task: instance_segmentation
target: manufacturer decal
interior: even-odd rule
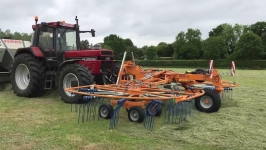
[[[20,40],[9,40],[5,39],[4,41],[3,39],[4,43],[9,43],[18,44],[22,44],[22,41]]]

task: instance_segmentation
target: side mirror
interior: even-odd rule
[[[44,22],[43,23],[42,21],[40,28],[41,31],[46,32],[48,31],[48,26],[49,28],[48,23]]]
[[[92,37],[95,37],[95,31],[96,30],[92,29],[91,30]]]

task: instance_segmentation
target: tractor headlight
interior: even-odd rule
[[[105,60],[110,60],[110,57],[105,57]]]

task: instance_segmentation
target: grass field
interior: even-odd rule
[[[86,122],[79,125],[77,121],[78,117],[76,113],[70,111],[70,105],[63,103],[56,92],[48,93],[43,98],[21,98],[14,95],[9,86],[5,87],[0,93],[0,149],[5,150],[9,150],[18,149],[22,150],[27,149],[42,149],[46,150],[50,149],[61,150],[85,149],[92,150],[122,149],[129,150],[133,149],[144,150],[153,150],[158,149],[169,150],[234,150],[246,150],[250,149],[255,150],[266,150],[266,86],[266,71],[262,70],[258,71],[242,70],[237,70],[236,77],[223,76],[223,79],[227,79],[239,82],[239,86],[233,92],[233,100],[227,99],[222,102],[222,107],[219,112],[210,114],[195,112],[194,116],[189,118],[183,125],[175,124],[163,124],[163,117],[156,118],[154,131],[150,132],[145,129],[142,124],[136,124],[128,121],[126,111],[122,109],[118,126],[112,131],[109,130],[109,121],[101,119],[96,121]],[[176,69],[174,70],[183,72],[188,69]],[[221,70],[219,72],[228,72],[228,70]]]

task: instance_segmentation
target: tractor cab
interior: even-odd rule
[[[37,24],[32,26],[34,32],[34,36],[33,36],[31,41],[33,46],[37,46],[43,50],[46,51],[63,51],[76,50],[80,50],[80,39],[79,34],[80,32],[76,24],[68,24],[63,21],[60,21],[56,22],[48,22],[50,23],[42,22],[41,24]],[[94,37],[95,35],[95,31],[93,29],[90,31]]]
[[[87,32],[91,33],[92,37],[95,37],[95,32],[94,28],[89,31],[80,31],[77,17],[75,18],[76,24],[65,23],[65,21],[47,22],[42,22],[37,25],[38,17],[35,17],[36,24],[32,26],[33,31],[33,35],[31,41],[31,45],[34,47],[38,47],[42,52],[46,58],[46,64],[51,68],[56,68],[67,60],[80,59],[80,63],[84,64],[86,66],[91,70],[93,74],[100,74],[102,71],[112,69],[113,61],[113,51],[99,48],[81,49],[80,37],[80,33],[87,33]]]

